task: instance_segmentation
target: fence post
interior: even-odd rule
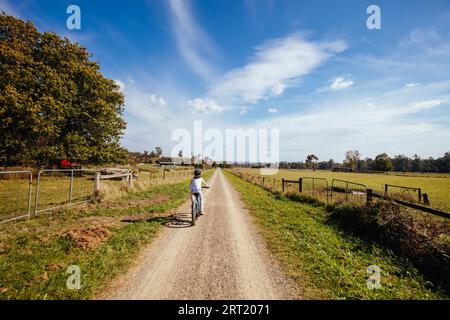
[[[69,203],[73,202],[72,201],[73,185],[73,170],[71,170],[70,183],[69,198]]]
[[[303,182],[303,178],[299,178],[299,193],[302,193],[303,192],[303,188],[302,184]]]
[[[34,213],[36,216],[37,212],[38,205],[39,193],[39,189],[40,175],[42,171],[41,170],[38,174],[37,178],[36,187],[35,204]]]
[[[366,202],[368,203],[372,201],[372,194],[373,190],[371,189],[367,189],[366,198]]]
[[[428,195],[427,193],[423,193],[423,201],[426,206],[429,206],[430,204],[429,200]]]
[[[282,178],[282,193],[286,192],[285,191],[285,180],[286,179]]]
[[[386,198],[388,195],[388,184],[385,184],[385,194],[384,194]]]
[[[95,171],[95,176],[94,193],[96,195],[98,195],[100,191],[101,179],[101,175],[99,171]]]
[[[31,214],[31,206],[32,190],[32,181],[33,177],[31,171],[30,174],[29,184],[28,197],[28,218],[30,218]]]
[[[422,193],[421,188],[418,188],[418,195],[419,203],[423,202],[422,201]]]
[[[348,188],[349,184],[347,181],[346,185],[346,189],[345,196],[346,194],[345,198],[346,204],[348,201]]]
[[[133,181],[133,173],[131,170],[128,175],[128,186],[131,187],[132,187]]]

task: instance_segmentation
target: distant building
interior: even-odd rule
[[[175,168],[176,166],[176,164],[172,161],[160,161],[159,164],[161,168]]]

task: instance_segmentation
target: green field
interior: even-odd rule
[[[286,274],[297,282],[302,291],[300,294],[303,298],[314,299],[448,299],[448,295],[442,292],[437,285],[423,278],[420,272],[406,259],[396,255],[390,250],[380,245],[347,232],[331,220],[324,207],[301,203],[278,197],[269,191],[243,180],[229,172],[225,172],[232,185],[239,191],[246,206],[255,221],[271,252],[281,263]],[[371,265],[377,265],[381,271],[381,289],[371,291],[367,286],[367,268]]]
[[[373,173],[354,173],[325,171],[319,170],[315,171],[307,170],[290,170],[280,169],[276,176],[267,176],[268,179],[274,178],[279,179],[284,178],[290,180],[297,180],[301,177],[314,177],[327,179],[330,184],[332,179],[337,179],[346,180],[367,185],[370,188],[378,192],[384,193],[385,184],[397,185],[410,187],[421,188],[423,193],[427,193],[432,207],[449,212],[450,212],[450,175],[419,174],[415,173],[409,175],[401,173],[397,175],[391,173],[387,174]],[[260,175],[259,169],[242,168],[238,168],[239,171],[253,174],[254,175]],[[410,192],[411,197],[415,197],[414,192]]]

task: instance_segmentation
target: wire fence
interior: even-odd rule
[[[239,169],[231,169],[230,172],[249,182],[259,185],[272,192],[281,192],[287,195],[294,194],[300,194],[310,196],[327,203],[344,203],[361,204],[369,202],[376,198],[392,201],[398,204],[445,218],[450,219],[450,213],[430,207],[428,195],[419,188],[385,184],[385,194],[375,192],[366,185],[351,181],[336,179],[332,179],[330,186],[326,178],[306,177],[301,177],[297,180],[288,180],[283,178],[273,177],[263,177],[240,171]]]
[[[37,176],[34,212],[36,214],[57,208],[67,205],[77,204],[88,201],[95,195],[95,170],[83,169],[64,169],[62,170],[41,170]]]
[[[337,179],[333,179],[331,185],[331,202],[340,203],[349,203],[347,202],[356,203],[363,203],[368,201],[368,189],[367,185],[349,181]]]
[[[372,191],[365,185],[350,181],[341,180],[337,179],[333,179],[330,185],[327,179],[314,177],[301,177],[297,180],[289,180],[284,178],[272,177],[264,177],[237,170],[231,170],[231,172],[247,181],[261,186],[273,192],[280,192],[288,195],[297,194],[310,196],[327,203],[331,202],[338,203],[363,203],[371,199]]]
[[[134,180],[145,181],[144,185],[159,185],[180,182],[192,176],[192,169],[164,169],[142,172],[137,175],[127,169],[122,178],[117,173],[117,179],[109,179],[111,175],[105,174],[101,176],[101,170],[87,169],[66,169],[40,170],[34,179],[31,171],[0,171],[0,223],[7,222],[30,217],[34,215],[67,206],[88,202],[100,191],[103,184],[111,184],[132,187]]]
[[[12,221],[30,216],[32,208],[32,182],[33,180],[31,171],[0,171],[0,222]]]

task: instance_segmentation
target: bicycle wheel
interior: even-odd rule
[[[195,207],[196,200],[194,200],[191,205],[191,211],[192,223],[190,224],[195,225],[196,215],[196,205]]]

